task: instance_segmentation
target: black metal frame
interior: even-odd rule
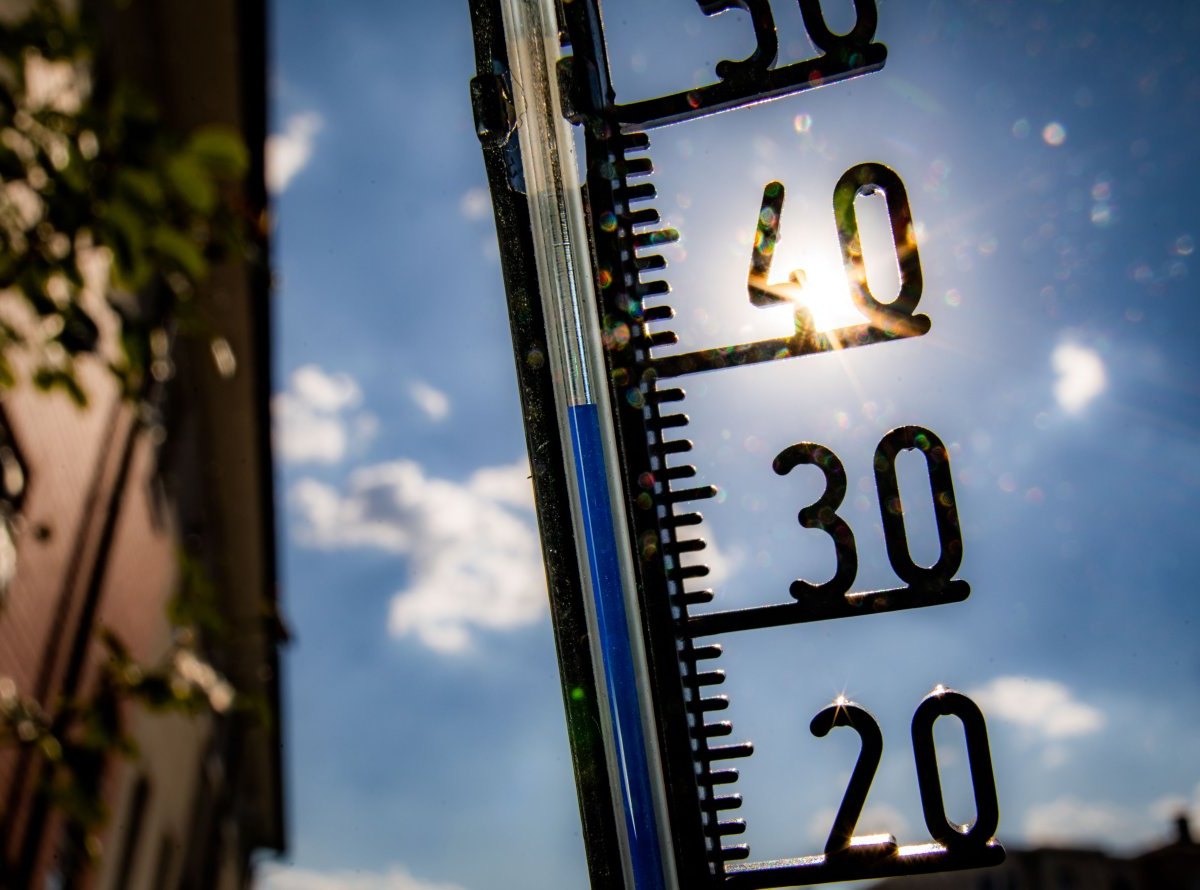
[[[611,94],[605,105],[605,116],[625,130],[647,130],[757,103],[836,82],[882,68],[886,60],[886,47],[873,41],[878,19],[875,0],[854,0],[856,24],[845,36],[830,31],[818,0],[798,0],[805,27],[821,54],[816,58],[777,68],[778,39],[769,0],[697,0],[701,12],[710,17],[735,8],[749,12],[756,37],[756,50],[744,60],[724,60],[716,66],[717,81],[709,85],[633,103],[619,105]],[[560,5],[569,14],[574,0]],[[598,27],[592,33],[603,34]]]
[[[546,326],[540,299],[528,203],[521,189],[520,163],[499,0],[471,0],[477,71],[471,82],[471,94],[501,245],[501,264],[508,301],[509,314],[543,554],[545,562],[561,681],[591,884],[597,888],[619,888],[624,886],[614,802],[603,746],[597,682],[593,672],[580,573],[573,534],[564,455],[556,421],[553,386],[547,357]]]

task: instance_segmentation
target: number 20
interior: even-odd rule
[[[998,828],[999,808],[984,717],[976,704],[968,696],[939,686],[921,701],[913,717],[911,733],[924,820],[932,837],[953,852],[979,848],[987,844]],[[836,726],[850,726],[861,738],[861,749],[825,848],[826,855],[836,855],[850,848],[854,832],[882,754],[882,734],[874,717],[858,704],[840,699],[819,712],[812,720],[810,730],[814,736],[824,737]],[[976,811],[975,822],[968,827],[954,826],[946,816],[933,733],[933,724],[940,716],[956,716],[963,724]]]

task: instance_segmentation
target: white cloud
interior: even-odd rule
[[[269,864],[261,870],[261,877],[258,885],[264,890],[464,890],[459,884],[426,881],[415,877],[403,866],[394,866],[385,872],[342,871],[334,872],[323,872]]]
[[[336,463],[344,457],[348,439],[343,421],[337,416],[321,414],[290,393],[276,394],[272,401],[274,444],[276,454],[283,460],[295,463],[307,462]]]
[[[356,382],[347,373],[328,374],[316,365],[306,365],[295,370],[291,378],[291,385],[294,392],[314,409],[330,413],[357,406],[361,401],[361,392]]]
[[[1193,827],[1200,823],[1200,782],[1193,789],[1191,800],[1177,794],[1160,798],[1147,805],[1139,804],[1124,805],[1110,801],[1085,800],[1068,795],[1030,807],[1025,816],[1024,830],[1029,843],[1050,846],[1089,846],[1096,845],[1129,850],[1170,842],[1176,838],[1174,822],[1182,814],[1187,814]]]
[[[461,197],[459,206],[460,212],[464,218],[470,221],[476,221],[481,220],[487,216],[491,208],[491,202],[489,192],[484,188],[476,187],[467,190]]]
[[[365,442],[369,441],[374,438],[378,431],[379,427],[379,422],[376,416],[367,412],[363,412],[356,415],[353,420],[353,435],[356,441]]]
[[[1096,732],[1105,725],[1106,717],[1102,711],[1075,698],[1067,686],[1054,680],[1017,676],[1002,676],[969,693],[989,715],[1017,725],[1035,735],[1048,740],[1057,740]]]
[[[286,189],[295,176],[305,168],[311,159],[316,136],[324,126],[323,118],[316,112],[309,111],[293,115],[286,121],[284,132],[270,135],[266,142],[266,177],[268,190],[273,194],[280,194]]]
[[[1027,841],[1033,845],[1065,847],[1098,845],[1122,848],[1135,848],[1150,842],[1161,840],[1170,827],[1147,809],[1121,805],[1110,801],[1083,800],[1069,795],[1029,807],[1024,822],[1024,831]]]
[[[1104,391],[1107,385],[1107,377],[1104,362],[1095,350],[1072,343],[1067,342],[1059,345],[1052,354],[1052,365],[1058,376],[1054,386],[1054,395],[1060,406],[1069,413],[1079,413],[1096,397]]]
[[[445,393],[422,381],[415,381],[410,384],[409,389],[410,396],[427,417],[432,421],[439,422],[445,419],[449,414],[451,409],[450,400]]]
[[[1200,826],[1200,783],[1196,783],[1190,800],[1179,795],[1169,795],[1154,802],[1150,808],[1151,813],[1164,824],[1171,824],[1179,815],[1187,814],[1194,834]]]
[[[1048,770],[1056,770],[1066,765],[1070,762],[1071,754],[1069,747],[1063,744],[1050,744],[1043,750],[1039,761],[1042,767]]]
[[[538,621],[546,608],[546,592],[537,533],[534,528],[532,489],[525,460],[507,466],[482,468],[463,483],[428,477],[418,463],[402,460],[363,468],[352,474],[347,495],[317,481],[306,478],[293,487],[290,500],[302,518],[298,534],[303,543],[322,548],[371,547],[406,556],[409,583],[391,599],[388,629],[397,637],[413,636],[433,650],[445,653],[464,652],[472,645],[472,629],[507,630]]]
[[[361,411],[347,418],[347,414],[361,403],[362,395],[357,383],[346,374],[330,374],[315,365],[305,365],[293,372],[287,391],[276,394],[272,399],[273,437],[276,454],[283,460],[297,463],[304,462],[337,463],[345,456],[352,438],[359,442],[367,441],[374,432],[375,418]],[[348,429],[348,422],[354,428],[353,437]]]
[[[470,485],[478,494],[495,502],[527,511],[532,515],[534,505],[532,484],[527,462],[523,459],[512,465],[481,468],[473,474]]]

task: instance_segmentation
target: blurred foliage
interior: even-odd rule
[[[47,763],[41,791],[65,817],[72,832],[85,840],[85,850],[99,849],[93,838],[108,818],[104,789],[107,762],[115,755],[134,759],[139,752],[127,729],[129,707],[136,704],[152,712],[185,714],[224,713],[236,707],[258,712],[253,702],[237,695],[227,680],[198,653],[196,629],[176,624],[170,648],[153,667],[138,662],[118,636],[102,628],[98,638],[107,652],[86,695],[58,703],[52,715],[28,697],[22,696],[10,678],[0,676],[0,747],[35,749]]]
[[[176,334],[209,333],[192,299],[215,261],[227,255],[251,256],[252,219],[238,189],[249,166],[249,153],[237,131],[213,125],[182,135],[165,126],[153,104],[129,84],[93,78],[97,41],[86,22],[55,0],[32,0],[24,15],[0,7],[0,391],[16,385],[23,367],[36,388],[64,393],[82,408],[89,400],[75,363],[89,357],[107,365],[128,398],[146,398],[150,384],[170,376],[169,347]],[[211,582],[199,561],[184,553],[179,562],[179,592],[167,608],[173,636],[168,650],[155,665],[141,664],[117,635],[103,628],[98,636],[105,653],[84,695],[43,706],[19,691],[11,678],[0,676],[0,746],[36,751],[48,766],[41,790],[79,836],[91,840],[107,818],[103,792],[105,765],[112,756],[136,757],[137,750],[127,726],[131,706],[181,714],[224,713],[235,707],[260,715],[264,706],[236,692],[202,655],[201,638],[220,641],[221,622]]]
[[[0,676],[0,749],[14,747],[38,752],[47,765],[40,791],[65,817],[72,835],[82,839],[84,851],[99,850],[96,835],[109,816],[104,793],[105,768],[111,757],[137,758],[138,749],[127,728],[130,708],[137,705],[153,713],[172,713],[193,716],[208,713],[246,712],[252,720],[262,720],[265,706],[253,696],[239,693],[202,655],[202,639],[221,638],[222,622],[216,605],[214,584],[197,558],[182,550],[178,558],[177,592],[167,609],[172,631],[171,645],[154,665],[146,665],[134,658],[126,644],[112,631],[101,627],[97,638],[105,653],[86,694],[59,702],[50,713],[31,698],[22,695],[11,678]]]
[[[11,387],[18,378],[10,354],[15,347],[33,354],[32,383],[44,390],[61,390],[81,406],[88,400],[74,366],[80,356],[100,356],[108,365],[129,397],[142,395],[151,377],[167,375],[166,349],[172,334],[200,327],[192,297],[208,274],[211,263],[229,252],[247,252],[248,215],[237,188],[248,167],[248,152],[239,134],[231,128],[210,125],[183,136],[164,126],[154,105],[128,83],[93,80],[94,39],[84,21],[52,0],[33,0],[28,14],[13,21],[0,21],[0,292],[21,296],[36,324],[22,325],[0,314],[0,387]],[[118,348],[105,350],[95,308],[82,299],[89,257],[99,254],[108,259],[107,280],[100,285],[118,320]]]

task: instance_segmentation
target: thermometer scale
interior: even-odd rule
[[[697,0],[697,15],[712,16],[734,9],[747,13],[757,47],[749,57],[718,63],[714,82],[652,99],[617,102],[598,0],[471,0],[478,68],[470,90],[493,197],[592,886],[638,888],[771,888],[978,867],[1002,862],[1005,852],[994,837],[1000,816],[984,717],[969,697],[942,685],[918,699],[910,727],[918,793],[929,838],[903,845],[892,836],[854,833],[882,754],[882,730],[866,708],[841,696],[817,713],[809,727],[816,738],[843,727],[860,736],[861,749],[823,849],[787,858],[754,860],[744,835],[737,765],[755,750],[720,716],[730,703],[723,694],[722,640],[766,630],[962,602],[971,587],[957,576],[964,553],[948,449],[934,431],[912,423],[884,433],[870,457],[887,558],[899,583],[880,589],[855,589],[859,542],[840,510],[847,493],[847,470],[830,447],[811,441],[792,442],[769,461],[779,479],[812,466],[824,479],[824,491],[797,514],[801,529],[827,537],[836,568],[827,582],[797,579],[771,603],[723,609],[721,590],[703,588],[703,503],[719,493],[688,460],[697,444],[685,438],[687,383],[700,374],[743,374],[751,366],[888,345],[927,334],[935,320],[918,311],[924,283],[913,215],[904,181],[887,163],[871,160],[850,165],[832,190],[833,216],[847,284],[861,321],[822,332],[796,297],[798,281],[771,284],[772,258],[788,219],[785,182],[765,182],[742,296],[756,307],[794,302],[794,330],[783,336],[688,350],[665,325],[673,316],[660,248],[680,238],[655,209],[648,132],[883,71],[888,52],[875,38],[879,20],[875,0],[854,0],[855,24],[844,34],[830,30],[819,0],[799,0],[801,19],[818,56],[778,66],[779,41],[769,0]],[[976,819],[966,827],[946,816],[932,727],[942,717],[957,718],[964,730]],[[925,459],[939,556],[923,566],[911,556],[896,466],[898,456],[911,450]],[[871,193],[884,196],[899,273],[899,290],[888,299],[871,292],[855,205]]]

